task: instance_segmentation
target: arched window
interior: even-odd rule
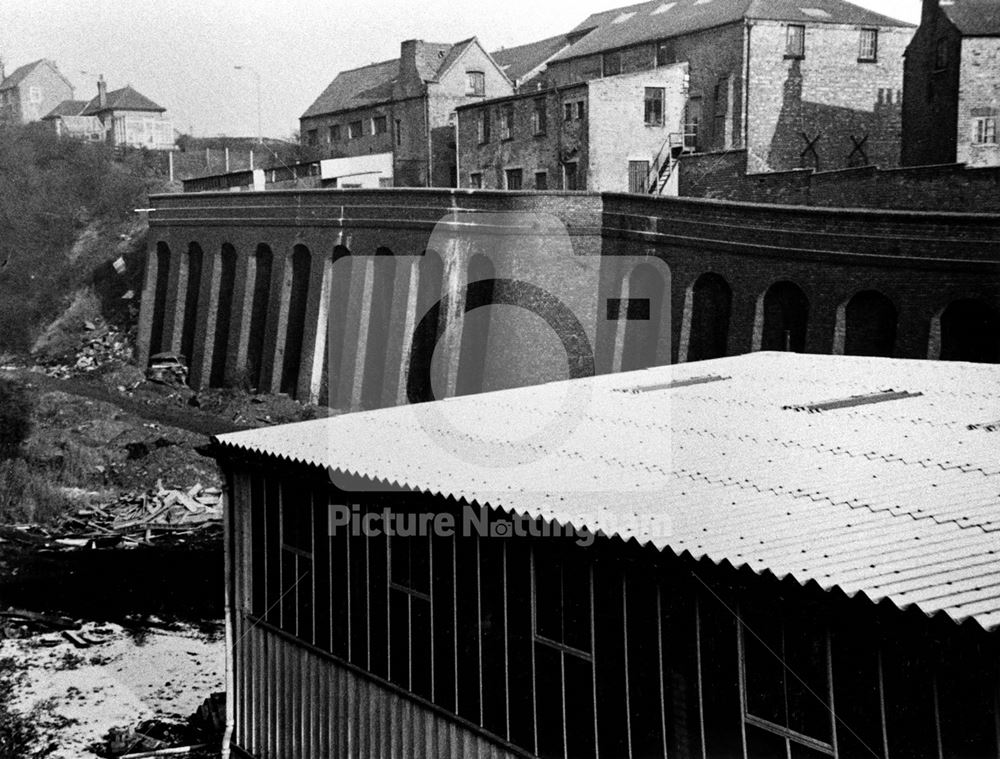
[[[311,263],[311,253],[305,245],[296,245],[293,250],[291,261],[291,288],[289,298],[280,386],[280,391],[294,396],[297,388],[302,355],[302,344],[304,335]]]
[[[897,327],[897,311],[890,299],[878,291],[866,290],[855,294],[846,304],[844,316],[845,337],[844,350],[845,355],[893,357],[894,353]]]
[[[246,369],[249,380],[256,389],[261,386],[261,368],[270,295],[273,264],[273,255],[271,250],[266,244],[258,244],[252,261],[253,273],[253,289],[249,330],[248,335]]]
[[[492,263],[487,256],[476,254],[470,260],[468,266],[468,285],[466,290],[465,311],[463,324],[456,393],[462,395],[481,392],[485,387],[487,353],[493,297],[493,281],[495,277],[495,271]]]
[[[627,371],[641,369],[656,365],[658,344],[661,338],[660,327],[664,306],[664,296],[666,285],[661,271],[655,266],[649,263],[643,263],[636,266],[629,277],[627,301],[623,306],[627,313],[619,313],[619,319],[625,318],[625,331],[622,352],[621,371]]]
[[[694,283],[691,293],[690,333],[687,360],[691,361],[711,359],[726,356],[732,300],[732,290],[724,278],[714,273],[707,273],[700,276]]]
[[[378,248],[374,257],[370,312],[365,353],[365,363],[362,392],[362,405],[366,408],[376,408],[382,405],[390,322],[394,294],[396,258],[388,248]]]
[[[941,330],[941,359],[987,363],[1000,363],[1000,315],[994,307],[979,299],[961,299],[953,302],[944,310],[940,318]]]
[[[200,288],[203,266],[203,252],[200,246],[195,242],[191,242],[184,258],[184,263],[186,271],[186,279],[183,322],[182,328],[181,351],[187,361],[191,361],[193,355]]]
[[[169,282],[171,252],[167,244],[159,241],[156,246],[156,288],[154,298],[150,340],[150,354],[153,355],[168,350],[169,346],[164,339],[164,329]]]
[[[218,301],[209,385],[217,388],[225,383],[225,370],[229,348],[229,337],[233,313],[233,298],[236,281],[237,254],[234,247],[227,243],[222,246],[219,285]]]
[[[771,285],[764,296],[762,304],[763,316],[761,339],[761,349],[767,351],[787,351],[804,352],[809,309],[809,302],[802,290],[792,282],[782,281]]]

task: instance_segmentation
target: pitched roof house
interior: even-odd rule
[[[73,86],[66,77],[62,75],[54,61],[42,59],[20,66],[7,77],[0,71],[0,123],[26,123],[39,120],[60,103],[73,97]]]
[[[392,153],[393,176],[384,178],[386,183],[401,186],[455,186],[454,132],[450,119],[455,107],[464,102],[513,92],[512,80],[474,37],[454,44],[409,40],[401,43],[399,58],[376,63],[339,73],[300,117],[302,144],[312,148],[316,158],[340,158],[381,153]]]
[[[925,0],[920,26],[906,51],[903,117],[903,162],[908,165],[963,163],[969,166],[1000,166],[1000,144],[997,127],[1000,114],[1000,0],[957,0],[939,4],[938,0]]]
[[[174,148],[174,131],[172,122],[166,115],[166,109],[140,93],[130,85],[108,92],[103,75],[98,79],[98,94],[75,114],[69,113],[75,109],[77,101],[61,104],[46,116],[62,133],[79,137],[97,134],[99,139],[115,147],[131,147],[158,150],[169,150]]]

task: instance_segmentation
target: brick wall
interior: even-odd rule
[[[748,97],[748,136],[749,164],[751,172],[780,171],[802,167],[829,170],[871,163],[883,166],[897,166],[899,158],[903,80],[902,55],[912,33],[912,29],[879,28],[877,56],[874,61],[859,61],[861,27],[835,24],[805,24],[805,50],[803,58],[786,57],[787,24],[780,22],[755,22],[750,30],[750,79]],[[854,147],[864,139],[864,147]]]
[[[24,123],[39,120],[63,101],[73,99],[73,90],[48,62],[42,62],[21,81],[16,90],[17,100],[11,109],[12,120]],[[34,86],[41,98],[36,102],[31,101],[31,90]]]
[[[746,174],[747,159],[745,150],[725,153],[682,156],[679,168],[680,196],[779,204],[842,207],[1000,213],[1000,167],[972,168],[954,164],[879,170],[872,166],[826,172],[801,169],[782,172]]]
[[[585,178],[589,159],[588,130],[590,107],[586,85],[576,85],[558,90],[548,90],[491,101],[480,106],[460,109],[459,114],[461,187],[472,187],[471,174],[481,174],[483,189],[506,189],[505,172],[509,169],[521,169],[524,189],[537,189],[536,174],[544,171],[548,189],[560,189],[563,185],[563,165],[565,161],[576,161]],[[544,102],[546,125],[544,134],[535,134],[532,118],[537,102]],[[501,109],[513,108],[513,127],[510,139],[503,139],[501,131]],[[583,102],[584,119],[564,120],[564,104]],[[490,137],[489,142],[479,143],[479,118],[489,118]]]
[[[995,123],[1000,121],[1000,38],[994,37],[963,38],[961,45],[960,101],[958,105],[957,160],[972,166],[1000,166],[1000,143],[996,139],[991,143],[976,144],[976,118],[992,117]]]
[[[934,1],[926,0],[921,24],[907,50],[905,60],[904,102],[902,117],[902,164],[910,166],[951,163],[957,160],[958,98],[960,76],[961,36]],[[938,47],[940,43],[945,65],[938,67]]]

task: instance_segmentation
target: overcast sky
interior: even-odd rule
[[[96,75],[103,72],[111,90],[129,84],[168,109],[178,130],[204,136],[221,134],[254,136],[257,128],[254,74],[233,69],[240,63],[260,71],[264,134],[276,137],[290,136],[300,115],[338,71],[398,56],[400,40],[412,38],[448,43],[476,35],[490,51],[566,32],[592,12],[630,4],[629,0],[476,0],[369,0],[363,3],[329,0],[0,0],[0,53],[8,70],[43,56],[54,60],[75,86],[77,99],[88,99],[96,93]],[[912,23],[919,19],[920,0],[857,0],[857,4]]]

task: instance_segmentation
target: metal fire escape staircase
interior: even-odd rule
[[[648,194],[661,196],[677,166],[679,157],[684,153],[694,152],[697,134],[686,125],[682,125],[683,131],[669,133],[662,145],[648,173],[646,185]]]

